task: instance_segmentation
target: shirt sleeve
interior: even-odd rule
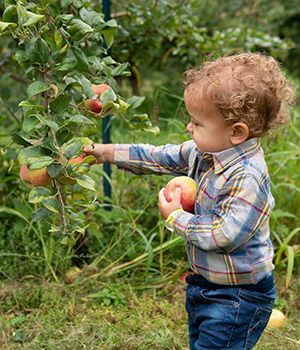
[[[183,211],[179,213],[177,212],[173,222],[174,231],[194,245],[199,247],[204,250],[221,250],[227,252],[231,252],[248,241],[269,218],[273,204],[273,198],[265,185],[252,176],[240,174],[226,183],[211,212],[203,215],[196,215]]]
[[[134,144],[130,145],[126,144],[116,144],[114,150],[114,163],[120,168],[125,169],[130,172],[136,174],[149,174],[153,173],[160,174],[184,175],[188,173],[189,163],[189,156],[193,148],[195,148],[193,141],[187,141],[180,145],[175,145],[169,144],[162,146],[155,146],[147,144]]]

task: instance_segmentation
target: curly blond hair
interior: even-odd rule
[[[289,110],[294,100],[294,89],[281,70],[278,62],[272,57],[257,53],[245,53],[221,58],[214,61],[204,63],[201,68],[186,71],[185,88],[185,95],[196,102],[204,99],[213,103],[218,107],[228,124],[232,124],[236,122],[243,122],[249,127],[250,137],[260,137],[268,133],[273,128],[288,123],[289,119]]]

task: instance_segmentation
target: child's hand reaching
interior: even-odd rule
[[[182,209],[181,200],[181,188],[177,187],[175,190],[174,194],[174,198],[169,203],[166,199],[164,193],[165,188],[161,189],[158,195],[158,206],[161,213],[162,217],[166,220],[173,211],[178,209]]]
[[[84,147],[84,151],[86,155],[93,155],[96,159],[97,163],[100,164],[106,162],[113,163],[114,161],[114,145],[112,144],[92,144],[94,145]]]

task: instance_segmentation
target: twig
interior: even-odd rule
[[[130,13],[126,11],[122,11],[124,12],[120,12],[112,13],[111,16],[112,19],[117,18],[128,16],[130,16]]]
[[[67,223],[65,209],[65,205],[63,196],[61,190],[60,185],[57,179],[54,179],[54,183],[57,190],[58,197],[61,207],[62,210],[61,215],[63,223],[63,234],[66,234],[67,232]]]

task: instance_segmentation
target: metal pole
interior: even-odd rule
[[[110,199],[111,199],[111,194],[112,192],[110,180],[109,182],[108,179],[111,180],[111,164],[106,162],[103,164],[103,168],[104,172],[107,176],[107,178],[103,176],[103,190],[104,196]],[[102,136],[103,144],[106,144],[111,143],[111,120],[110,116],[108,116],[103,119],[102,124]],[[105,22],[110,20],[111,6],[110,0],[103,0],[102,2],[104,17]],[[112,208],[109,201],[104,201],[106,210],[111,210]]]

